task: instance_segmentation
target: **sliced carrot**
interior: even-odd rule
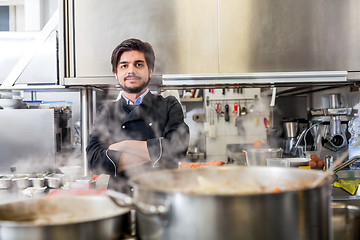
[[[220,166],[224,164],[224,162],[223,161],[219,161],[215,163],[216,166]]]

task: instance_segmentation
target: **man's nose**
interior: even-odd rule
[[[126,73],[129,75],[133,75],[131,74],[135,73],[135,66],[131,64],[130,64],[128,68],[128,72]]]

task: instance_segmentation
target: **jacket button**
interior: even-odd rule
[[[123,129],[127,128],[123,125],[122,128]]]
[[[150,126],[152,126],[152,123],[147,124]]]

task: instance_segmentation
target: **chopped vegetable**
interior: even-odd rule
[[[194,168],[211,167],[220,166],[224,164],[226,162],[222,161],[212,160],[209,162],[203,163],[197,162],[199,163],[191,163],[187,164],[186,162],[180,162],[178,166],[178,168]]]

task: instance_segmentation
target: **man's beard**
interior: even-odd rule
[[[150,80],[150,79],[149,77],[148,81],[142,83],[140,86],[134,87],[129,88],[120,84],[121,88],[126,92],[129,93],[139,93],[147,87]]]

